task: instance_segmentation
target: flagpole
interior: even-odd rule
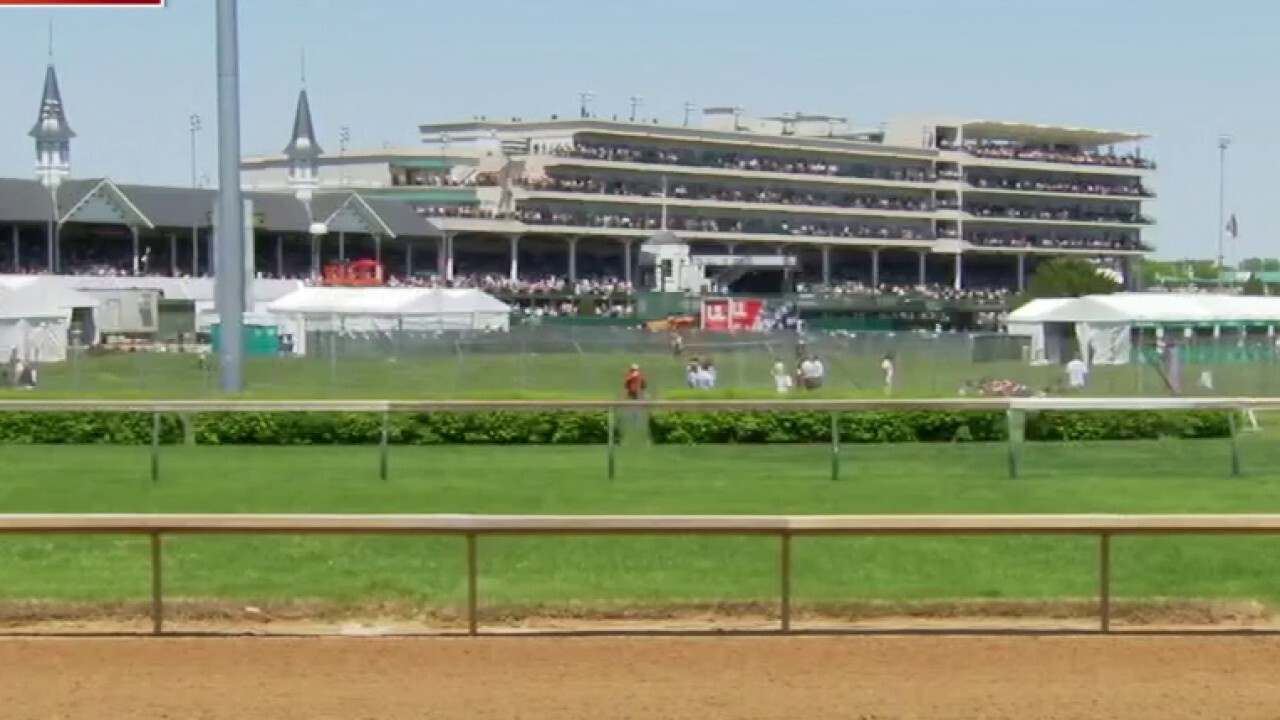
[[[1218,287],[1222,287],[1224,282],[1225,262],[1225,247],[1224,243],[1227,230],[1225,213],[1226,197],[1226,162],[1227,150],[1231,143],[1231,137],[1222,134],[1218,139],[1219,157],[1219,189],[1217,261],[1218,271]]]

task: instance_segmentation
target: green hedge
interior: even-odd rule
[[[602,444],[607,442],[607,414],[603,412],[441,412],[390,415],[389,442],[402,445],[463,444],[541,445]],[[185,442],[189,432],[194,441],[203,445],[356,445],[380,443],[383,415],[373,413],[193,413],[189,429],[180,415],[161,415],[161,443],[170,444]],[[0,413],[0,444],[150,444],[153,430],[153,415],[149,413]]]
[[[605,444],[609,433],[606,412],[543,411],[539,412],[438,412],[391,415],[388,440],[399,445],[468,444],[531,445]],[[192,415],[190,428],[178,414],[161,415],[161,443],[176,444],[191,439],[202,445],[355,445],[379,443],[383,417],[376,413],[200,413]],[[817,443],[830,441],[831,412],[785,410],[738,412],[656,412],[648,415],[648,435],[657,444],[712,444]],[[1041,412],[1028,414],[1025,439],[1032,441],[1132,440],[1162,438],[1221,438],[1230,436],[1229,413],[1213,411],[1106,411],[1102,412]],[[1007,424],[1004,412],[893,411],[839,413],[840,440],[847,443],[1006,441]],[[0,413],[0,444],[150,444],[154,417],[149,413]],[[619,414],[619,431],[637,427],[627,413]]]
[[[1168,437],[1185,438],[1222,438],[1230,436],[1230,414],[1216,411],[1049,411],[1028,413],[1024,437],[1029,441],[1133,440]],[[663,412],[650,415],[650,433],[655,443],[682,444],[740,443],[744,444],[829,442],[831,438],[831,413],[819,411],[756,411],[748,412]],[[838,422],[841,441],[853,443],[987,441],[1004,441],[1009,437],[1005,412],[888,411],[882,412],[839,413]]]

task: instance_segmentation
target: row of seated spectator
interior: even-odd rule
[[[415,209],[421,216],[436,218],[453,218],[499,220],[515,220],[515,213],[468,205],[433,206],[415,205]]]
[[[1128,211],[1099,211],[1080,206],[1066,207],[1032,208],[971,203],[965,208],[969,213],[981,217],[994,217],[1062,221],[1108,222],[1113,223],[1139,224],[1150,223],[1150,219],[1140,213]]]
[[[388,284],[399,286],[473,288],[496,294],[541,295],[606,296],[631,293],[632,285],[617,277],[605,276],[580,277],[574,282],[565,277],[556,275],[537,275],[522,277],[512,280],[509,276],[498,273],[456,273],[450,281],[434,275],[417,275],[409,277],[398,275],[388,278]]]
[[[1115,182],[1017,179],[1006,177],[971,177],[968,182],[975,187],[1011,190],[1102,195],[1138,197],[1153,197],[1154,195],[1139,182]]]
[[[869,280],[859,279],[840,279],[827,284],[811,283],[797,286],[797,291],[829,296],[857,297],[862,296],[894,296],[906,299],[949,300],[957,299],[996,300],[1006,299],[1015,292],[1012,288],[996,286],[980,286],[956,288],[941,283],[913,284],[908,282],[871,284]]]
[[[930,199],[879,195],[864,195],[842,192],[807,192],[788,189],[732,189],[702,184],[677,183],[668,187],[668,197],[673,199],[704,200],[727,202],[817,206],[909,212],[928,212],[935,208]],[[662,198],[663,192],[660,184],[647,182],[604,181],[587,178],[546,178],[522,181],[523,186],[529,189],[559,192],[600,194],[621,196]]]
[[[1117,154],[1111,150],[1101,152],[1070,146],[1003,143],[983,141],[965,143],[959,146],[946,141],[940,141],[939,146],[943,149],[953,150],[958,149],[977,157],[1021,160],[1038,162],[1061,163],[1147,169],[1155,169],[1156,163],[1137,154]]]
[[[667,229],[677,231],[788,235],[806,237],[879,238],[890,240],[927,240],[932,236],[924,229],[829,222],[792,222],[768,219],[682,217],[673,215],[668,218]],[[657,214],[636,213],[629,214],[587,213],[531,209],[524,209],[519,214],[519,220],[528,224],[651,230],[661,230],[661,216]]]
[[[860,178],[907,182],[930,182],[936,179],[932,169],[924,166],[884,165],[871,165],[864,163],[842,163],[832,160],[785,158],[708,150],[678,150],[628,146],[619,144],[583,144],[557,148],[553,153],[557,156],[620,162],[718,168],[723,169]]]
[[[1142,249],[1137,238],[1118,234],[1105,234],[1100,237],[1068,237],[1019,233],[1002,233],[972,232],[967,235],[966,240],[973,245],[987,247],[1023,247],[1057,249],[1131,250],[1138,250]]]

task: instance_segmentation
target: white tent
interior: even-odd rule
[[[6,361],[15,353],[23,360],[33,362],[61,362],[66,360],[73,312],[79,308],[94,308],[98,301],[87,295],[68,288],[54,279],[37,276],[0,276],[0,361]]]
[[[1118,293],[1109,295],[1096,295],[1064,300],[1055,299],[1034,309],[1035,302],[1010,314],[1011,329],[1017,319],[1018,326],[1038,325],[1046,347],[1054,335],[1051,326],[1071,326],[1089,361],[1095,364],[1126,364],[1131,356],[1133,330],[1143,328],[1194,327],[1207,328],[1238,327],[1274,327],[1280,324],[1280,297],[1264,297],[1208,294],[1146,293]]]
[[[1050,357],[1056,357],[1061,354],[1058,346],[1052,342],[1055,338],[1046,336],[1044,316],[1073,301],[1073,298],[1041,298],[1032,301],[1010,313],[1005,321],[1008,334],[1031,338],[1028,360],[1035,364],[1042,364],[1048,362]]]
[[[375,336],[409,332],[488,331],[506,331],[510,321],[510,306],[483,292],[472,289],[400,288],[306,287],[268,304],[265,310],[298,328],[294,351],[305,353],[305,336],[311,332],[330,332],[351,336]]]

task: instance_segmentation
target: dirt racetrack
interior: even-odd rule
[[[1280,637],[751,637],[571,638],[499,637],[474,639],[306,638],[49,638],[0,640],[0,715],[5,718],[184,719],[321,719],[520,718],[531,720],[798,718],[1055,718],[1275,718],[1280,706]]]

